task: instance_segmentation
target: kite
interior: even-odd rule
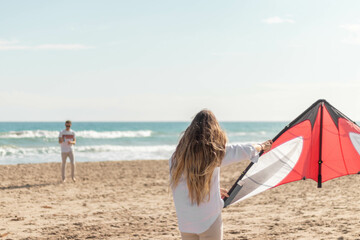
[[[243,200],[269,189],[291,182],[300,180],[311,179],[317,182],[320,189],[323,182],[346,175],[355,174],[360,174],[360,127],[354,122],[330,104],[325,99],[320,99],[313,104],[294,120],[285,127],[278,135],[274,137],[272,148],[266,153],[261,152],[259,162],[255,164],[251,162],[236,181],[228,193],[229,197],[224,198],[224,207]]]

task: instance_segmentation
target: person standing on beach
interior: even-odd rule
[[[213,113],[208,110],[201,110],[195,117],[180,139],[175,151],[169,161],[170,167],[170,185],[172,190],[180,232],[183,240],[223,240],[223,228],[221,214],[224,204],[223,198],[228,197],[227,190],[220,187],[220,166],[223,166],[244,160],[250,160],[253,162],[257,162],[260,150],[266,152],[270,150],[273,142],[269,140],[261,144],[250,144],[232,145],[226,146],[227,138],[225,133],[221,128]]]
[[[75,176],[75,161],[73,147],[76,143],[76,141],[75,132],[71,129],[72,122],[68,119],[65,123],[65,125],[66,129],[65,129],[59,133],[59,143],[61,146],[62,168],[61,166],[62,181],[65,182],[65,175],[66,177],[65,170],[67,157],[69,157],[71,165],[71,175],[72,179],[74,182],[76,181]]]

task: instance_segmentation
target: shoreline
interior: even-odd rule
[[[127,160],[121,161],[77,162],[77,183],[72,183],[70,176],[70,164],[67,164],[67,182],[61,184],[60,163],[44,163],[5,165],[0,165],[0,239],[83,239],[87,238],[102,239],[180,239],[174,205],[168,183],[168,160]],[[360,211],[360,191],[357,186],[360,181],[360,175],[350,175],[325,182],[322,189],[317,189],[316,182],[309,180],[294,182],[277,187],[226,208],[222,213],[224,228],[224,239],[360,239],[360,218],[355,213]],[[242,170],[246,167],[247,161],[221,168],[221,186],[229,189]]]

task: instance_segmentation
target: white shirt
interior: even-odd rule
[[[220,191],[220,167],[216,167],[212,175],[210,190],[210,200],[203,202],[198,205],[196,203],[192,204],[189,197],[189,193],[186,181],[184,177],[181,178],[178,185],[173,191],[173,195],[178,221],[179,228],[181,232],[201,234],[206,231],[215,221],[221,212],[224,206],[224,202],[221,198]],[[222,162],[221,166],[225,166],[232,163],[239,162],[243,160],[250,160],[254,163],[258,161],[259,156],[257,151],[250,143],[245,145],[231,145],[226,147],[226,152]],[[171,158],[170,163],[171,165]]]
[[[59,145],[61,145],[61,152],[69,152],[73,151],[73,144],[68,144],[69,141],[74,141],[75,137],[75,132],[72,130],[71,129],[68,131],[65,129],[59,133],[59,138],[62,138],[63,142]]]

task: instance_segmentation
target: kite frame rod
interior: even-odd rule
[[[320,112],[320,125],[319,142],[319,153],[318,170],[318,188],[321,188],[322,186],[322,174],[321,176],[322,170],[321,172],[322,168],[321,169],[322,165],[322,146],[323,128],[323,114],[324,102],[319,106],[321,107]]]

